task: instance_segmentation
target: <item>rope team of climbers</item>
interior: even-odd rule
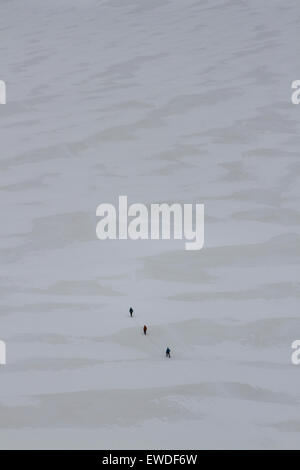
[[[171,358],[171,351],[169,347],[167,347],[165,353],[167,358]],[[147,335],[147,331],[148,329],[146,325],[144,325],[143,328],[143,332],[145,336]],[[132,317],[133,319],[133,315],[134,311],[132,307],[130,307],[129,311],[131,319]]]

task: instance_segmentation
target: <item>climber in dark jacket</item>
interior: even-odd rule
[[[167,347],[166,352],[166,357],[170,358],[171,356],[170,357],[170,352],[171,352],[169,347]]]
[[[133,315],[133,311],[132,307],[130,307],[129,311],[131,318]]]
[[[147,333],[147,327],[145,324],[143,328],[144,335],[148,334]]]

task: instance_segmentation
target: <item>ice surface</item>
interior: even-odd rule
[[[218,0],[59,0],[0,1],[0,78],[7,84],[7,105],[0,105],[0,265],[0,338],[7,343],[7,365],[0,369],[0,448],[299,448],[300,417],[299,396],[299,370],[291,364],[291,344],[300,334],[299,308],[300,240],[299,137],[300,107],[291,104],[291,82],[299,78],[299,30],[300,6],[297,0],[250,1]],[[182,241],[99,241],[96,237],[96,206],[103,202],[117,203],[119,195],[127,195],[130,203],[178,202],[205,203],[205,248],[199,252],[186,252]],[[165,347],[171,347],[172,360],[164,358]],[[148,324],[148,337],[141,334],[144,323]],[[136,310],[133,320],[128,315],[130,305]]]

